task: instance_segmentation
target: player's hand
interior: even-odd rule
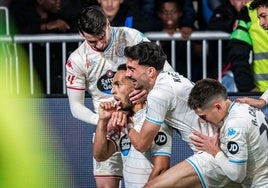
[[[261,98],[257,99],[247,97],[244,97],[240,98],[236,98],[235,101],[241,103],[246,103],[255,107],[260,108],[264,107],[266,105],[266,101],[262,99]]]
[[[120,110],[119,111],[113,112],[109,122],[109,126],[117,127],[117,126],[121,127],[125,127],[127,123],[127,115],[128,113],[124,111]]]
[[[111,139],[115,140],[119,138],[120,136],[121,131],[121,127],[119,126],[114,126],[113,127],[112,122],[114,120],[110,119],[107,125],[107,137],[108,135]]]
[[[135,90],[133,91],[129,94],[130,100],[132,103],[132,104],[136,104],[141,103],[145,101],[146,101],[147,96],[147,92],[144,90]]]
[[[219,143],[220,145],[219,138],[219,132],[216,133],[215,136],[211,137],[204,135],[201,133],[197,131],[193,130],[191,135],[190,136],[191,141],[196,148],[197,149],[203,151],[205,151],[211,154],[215,157],[215,156],[220,150]]]
[[[115,112],[117,108],[117,107],[114,102],[115,101],[111,101],[107,102],[101,102],[99,106],[99,120],[109,120],[112,116],[113,112]]]
[[[107,125],[107,129],[108,135],[109,136],[113,139],[115,139],[119,137],[121,132],[123,132],[125,127],[127,123],[127,113],[123,111],[115,111],[117,112],[113,112],[111,117]]]

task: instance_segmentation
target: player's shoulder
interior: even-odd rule
[[[68,60],[73,62],[75,63],[80,62],[84,61],[83,60],[86,56],[86,41],[84,41],[80,46],[71,53],[68,59]]]
[[[144,34],[136,29],[127,27],[111,27],[113,32],[114,32],[115,36],[123,37],[123,38],[127,39],[131,39],[135,40],[133,39],[142,40],[147,40],[149,41],[145,35],[146,34]]]

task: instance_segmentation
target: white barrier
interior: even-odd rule
[[[36,43],[45,43],[46,63],[46,89],[45,94],[49,95],[52,94],[51,89],[51,76],[50,69],[51,63],[50,58],[50,47],[51,43],[61,43],[62,75],[62,94],[66,94],[65,79],[65,66],[66,60],[68,56],[66,49],[66,44],[71,43],[77,43],[77,47],[84,39],[77,34],[39,34],[37,35],[26,35],[4,36],[0,36],[0,42],[8,47],[5,53],[7,58],[9,57],[7,68],[7,74],[10,73],[9,78],[8,86],[16,89],[10,89],[11,92],[15,92],[16,94],[20,94],[19,72],[20,70],[21,59],[17,49],[17,44],[24,44],[28,45],[29,76],[30,87],[30,91],[29,91],[31,95],[35,94],[34,82],[33,53],[34,53],[33,44]],[[191,41],[202,41],[202,75],[205,79],[207,75],[207,40],[214,40],[218,41],[218,77],[221,82],[221,76],[222,64],[222,40],[229,40],[229,34],[224,32],[206,31],[202,32],[198,31],[194,31],[187,43],[187,77],[191,79],[191,60],[190,56],[191,52]],[[162,32],[149,32],[145,34],[149,39],[158,43],[161,41],[171,41],[171,53],[172,51],[171,65],[175,68],[176,64],[175,63],[176,55],[175,51],[176,45],[176,41],[181,40],[181,34],[177,33],[172,36]],[[12,76],[12,72],[16,73]],[[10,48],[14,48],[11,51]],[[11,70],[15,69],[15,72]],[[11,79],[14,76],[16,78]]]

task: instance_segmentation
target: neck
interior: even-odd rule
[[[132,109],[133,112],[135,113],[141,109],[145,107],[146,103],[144,101],[143,103],[135,104]]]

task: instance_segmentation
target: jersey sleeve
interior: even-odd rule
[[[220,140],[222,144],[221,143],[221,148],[224,152],[218,152],[215,158],[219,165],[226,175],[233,181],[240,183],[246,176],[247,171],[248,153],[248,146],[247,142],[248,130],[247,121],[244,121],[241,117],[240,119],[236,118],[237,119],[229,120],[228,123],[228,127],[230,128],[227,128],[223,131],[221,131],[221,135]],[[235,125],[240,124],[239,128]]]
[[[74,52],[73,52],[68,59],[66,65],[66,87],[68,88],[80,90],[85,90],[86,84],[85,86],[86,80],[86,59],[77,52],[78,50]]]
[[[154,89],[149,92],[147,99],[146,119],[146,120],[159,125],[162,125],[165,119],[167,112],[170,108],[171,102],[172,104],[172,99],[174,98],[171,91],[169,90],[160,89],[160,87],[155,87]]]
[[[72,115],[76,118],[80,120],[93,125],[97,125],[98,118],[98,114],[93,112],[93,111],[86,107],[84,103],[85,97],[85,92],[81,90],[76,90],[67,88],[67,93],[69,101],[69,103]]]
[[[262,99],[266,102],[267,105],[268,101],[268,89],[266,89],[266,91],[259,97]]]

